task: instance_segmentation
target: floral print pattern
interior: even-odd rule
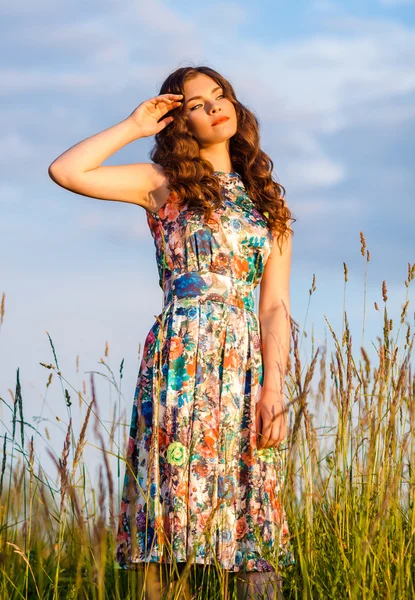
[[[186,459],[186,448],[181,442],[175,441],[170,444],[167,449],[167,459],[169,463],[173,465],[182,466]]]
[[[215,563],[230,571],[271,571],[277,560],[282,567],[295,563],[285,512],[280,499],[284,484],[284,443],[277,449],[256,449],[255,408],[261,394],[263,379],[260,326],[255,310],[254,290],[260,281],[274,241],[272,232],[250,199],[238,174],[215,171],[222,188],[222,207],[214,211],[206,224],[186,207],[178,209],[173,191],[164,206],[156,213],[145,213],[155,244],[160,287],[163,291],[163,308],[146,337],[134,398],[119,521],[116,558],[121,568],[132,568],[136,563],[152,561]]]

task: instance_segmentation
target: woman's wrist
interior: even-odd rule
[[[282,400],[284,400],[284,394],[279,390],[275,388],[267,387],[262,387],[262,393],[265,394],[265,393],[270,394],[277,397]]]

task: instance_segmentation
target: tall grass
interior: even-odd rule
[[[415,383],[412,370],[413,332],[407,320],[408,292],[415,275],[415,265],[408,264],[405,297],[399,324],[394,324],[388,315],[386,282],[382,283],[382,311],[375,302],[374,307],[382,316],[382,331],[374,345],[376,360],[371,361],[363,345],[365,316],[362,331],[362,346],[353,346],[344,299],[342,333],[338,336],[326,318],[333,345],[330,356],[327,343],[315,350],[312,336],[309,364],[303,365],[300,356],[301,345],[306,337],[306,321],[301,329],[292,319],[292,341],[287,374],[287,403],[289,407],[285,490],[282,500],[287,512],[296,564],[282,570],[284,598],[403,599],[415,598],[414,427]],[[85,381],[82,391],[74,390],[60,371],[55,349],[50,339],[55,364],[43,365],[49,371],[47,388],[55,377],[59,379],[67,410],[65,420],[66,433],[60,456],[48,448],[59,479],[46,473],[36,453],[36,443],[49,443],[49,433],[24,420],[23,399],[18,369],[15,391],[10,391],[11,400],[0,398],[4,408],[0,486],[0,598],[85,599],[144,599],[144,580],[140,570],[128,572],[118,569],[114,560],[118,504],[110,461],[117,460],[117,492],[121,489],[124,468],[123,461],[129,414],[120,415],[120,386],[107,362],[102,358],[103,374],[117,391],[110,429],[99,416],[93,372],[90,377],[91,395],[88,399]],[[181,577],[188,576],[194,598],[236,598],[235,582],[218,568],[199,570],[190,567]],[[84,456],[92,420],[102,457],[97,490],[88,477]],[[73,429],[70,389],[87,408],[78,437]],[[366,291],[366,271],[370,256],[361,232],[361,250],[364,261],[364,282]],[[180,598],[180,585],[171,586],[171,598]],[[349,271],[344,263],[345,299]],[[3,293],[0,327],[5,313],[5,297]],[[317,288],[314,276],[308,304]],[[126,425],[122,441],[120,432],[123,419]]]

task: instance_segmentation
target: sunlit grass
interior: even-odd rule
[[[287,512],[296,564],[282,570],[284,598],[403,599],[415,597],[414,428],[413,330],[407,320],[409,287],[415,275],[415,265],[409,265],[400,323],[394,324],[388,315],[386,281],[381,286],[383,307],[373,306],[382,316],[382,330],[375,345],[377,359],[371,362],[368,351],[352,342],[345,304],[342,333],[337,334],[326,319],[333,347],[329,354],[328,345],[314,349],[314,339],[307,336],[305,327],[292,321],[292,341],[286,381],[289,427],[287,439],[286,484],[282,500]],[[45,473],[35,449],[49,443],[49,432],[42,422],[29,423],[25,420],[19,370],[10,399],[2,398],[2,446],[0,488],[0,598],[36,598],[135,599],[144,598],[143,572],[120,570],[114,562],[119,493],[123,480],[126,433],[130,414],[121,414],[120,389],[123,367],[121,363],[118,382],[107,361],[103,359],[101,376],[106,377],[116,391],[112,423],[108,424],[99,417],[93,372],[90,377],[90,397],[84,381],[82,390],[75,390],[60,371],[56,350],[50,340],[54,363],[43,365],[48,376],[47,389],[56,378],[60,383],[67,412],[59,417],[66,430],[59,456],[49,448],[56,473]],[[186,577],[194,598],[237,598],[233,578],[214,565],[202,571],[191,566],[181,575],[174,564],[170,567],[179,577],[178,583],[170,586],[170,598],[180,598]],[[102,456],[97,487],[89,479],[83,453],[92,427]],[[72,398],[84,405],[85,415],[77,436],[72,425]],[[301,364],[300,347],[310,340],[310,364]],[[367,263],[371,260],[361,233],[365,290]],[[1,327],[6,313],[4,293],[0,311]],[[309,301],[317,287],[314,276]],[[344,264],[345,291],[349,272]],[[116,476],[110,465],[116,463]]]

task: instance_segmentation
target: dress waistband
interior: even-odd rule
[[[173,275],[165,282],[164,295],[164,310],[175,298],[184,299],[184,298],[198,302],[204,302],[208,300],[212,300],[222,302],[254,312],[255,304],[255,300],[253,291],[254,287],[252,283],[236,279],[230,276],[210,271],[190,271]]]

